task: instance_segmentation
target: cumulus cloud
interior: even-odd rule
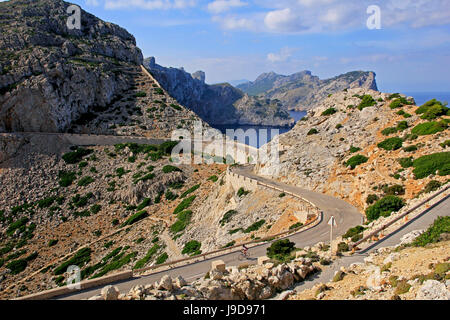
[[[373,0],[280,0],[275,2],[267,0],[258,0],[254,2],[259,6],[245,16],[239,19],[252,20],[253,25],[257,26],[257,31],[280,33],[312,33],[357,30],[365,29],[368,17],[367,8],[374,4]],[[385,0],[377,4],[381,10],[381,23],[383,29],[401,27],[420,28],[429,26],[450,25],[450,1],[446,0]],[[260,16],[253,14],[256,10],[261,14]],[[220,1],[229,2],[225,0],[215,0]]]
[[[214,1],[209,3],[208,6],[208,10],[213,13],[216,14],[222,13],[230,10],[233,8],[239,7],[243,7],[248,5],[249,4],[240,0],[216,0]]]
[[[256,20],[249,18],[240,17],[234,16],[224,16],[226,17],[218,16],[213,16],[212,21],[217,23],[220,24],[223,29],[228,30],[250,30],[254,31],[258,30],[254,22]]]
[[[196,0],[105,0],[104,6],[106,10],[107,9],[112,10],[128,8],[137,8],[147,10],[160,10],[179,9],[183,9],[196,6],[197,2]]]

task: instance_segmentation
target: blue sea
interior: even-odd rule
[[[266,126],[244,125],[219,125],[221,126],[216,125],[215,128],[220,130],[225,135],[227,129],[231,129],[235,130],[240,129],[246,131],[250,129],[255,129],[257,133],[257,142],[250,141],[247,137],[245,143],[251,146],[259,148],[266,143],[272,140],[276,135],[272,130],[278,130],[279,134],[285,133],[291,130],[292,127]],[[291,116],[296,122],[300,120],[307,115],[306,111],[289,111]],[[261,141],[259,134],[261,129],[267,129],[268,141]]]
[[[436,99],[442,102],[450,102],[450,92],[404,92],[403,94],[408,95],[406,96],[411,96],[415,99],[416,103],[418,106],[422,105],[428,101],[435,98]]]

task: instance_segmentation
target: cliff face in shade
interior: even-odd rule
[[[209,85],[205,83],[205,73],[201,71],[196,72],[192,75],[182,69],[162,67],[156,63],[155,58],[151,57],[144,60],[144,65],[167,92],[176,99],[181,104],[187,107],[193,111],[205,121],[212,125],[236,124],[287,126],[293,124],[293,120],[280,104],[270,99],[262,98],[252,97],[239,90],[227,83],[221,84]]]
[[[279,100],[287,109],[306,110],[315,109],[320,101],[326,98],[331,94],[347,89],[360,88],[370,90],[378,91],[374,72],[353,71],[330,79],[322,80],[315,76],[309,71],[303,71],[289,76],[280,75],[273,72],[263,74],[254,81],[238,85],[238,88],[250,95]]]
[[[69,30],[66,24],[69,15],[66,11],[70,4],[59,0],[12,0],[0,3],[1,30],[0,41],[0,131],[38,131],[57,132],[64,131],[83,114],[93,109],[104,109],[118,96],[132,87],[134,75],[143,58],[140,49],[136,47],[135,38],[124,29],[114,24],[105,22],[82,10],[81,15],[81,30]]]

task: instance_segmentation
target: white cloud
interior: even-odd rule
[[[197,5],[197,0],[106,0],[104,5],[105,9],[114,10],[118,9],[133,8],[137,8],[147,10],[160,10],[179,9],[183,9],[193,7]]]
[[[223,29],[228,30],[256,30],[256,27],[252,19],[238,17],[232,16],[220,17],[222,16],[212,16],[212,21],[220,24]]]
[[[208,6],[208,10],[213,13],[216,14],[222,13],[228,11],[233,8],[246,6],[249,4],[240,0],[216,0],[214,1],[209,3]]]
[[[240,16],[241,20],[248,20],[255,26],[257,31],[294,34],[301,33],[314,33],[366,29],[366,22],[369,16],[366,11],[369,5],[374,5],[374,0],[280,0],[276,1],[268,0],[255,0],[259,10],[254,10],[245,16]],[[383,29],[402,27],[419,28],[430,26],[450,25],[450,1],[446,0],[386,0],[378,2],[381,9],[381,21]]]
[[[269,53],[267,56],[267,60],[268,60],[273,63],[282,62],[284,62],[288,60],[292,57],[292,55],[295,51],[295,49],[287,47],[285,47],[281,49],[279,53]]]

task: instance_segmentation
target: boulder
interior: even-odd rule
[[[118,300],[118,299],[120,292],[118,288],[114,286],[114,287],[110,285],[105,287],[101,290],[101,296],[102,296],[104,300]]]
[[[165,290],[171,291],[173,287],[172,280],[172,278],[168,275],[164,275],[161,279],[160,284],[159,282],[158,289],[160,290],[164,289]]]
[[[179,277],[176,277],[174,281],[175,285],[179,288],[181,288],[187,285],[187,283],[183,277],[181,276],[177,276]]]
[[[258,257],[258,265],[263,265],[271,260],[270,259],[270,258],[266,256],[261,256],[263,257]]]
[[[225,272],[226,270],[226,265],[223,260],[215,260],[217,261],[213,261],[212,264],[211,270],[215,270],[221,272]]]
[[[447,288],[445,284],[435,280],[427,280],[419,290],[416,296],[416,300],[450,300],[450,290],[448,289]]]

